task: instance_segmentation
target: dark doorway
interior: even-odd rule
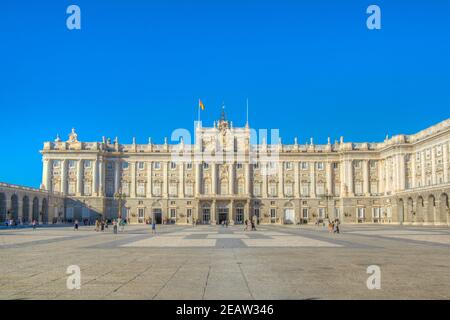
[[[219,224],[222,224],[225,220],[225,223],[228,219],[228,208],[218,208],[218,216]]]
[[[157,224],[161,224],[162,222],[162,210],[160,209],[153,209],[153,218],[155,219],[155,223]]]

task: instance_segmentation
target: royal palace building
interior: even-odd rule
[[[210,127],[203,127],[200,122],[196,123],[193,142],[181,131],[175,143],[153,144],[150,139],[147,144],[122,144],[116,139],[103,138],[102,142],[81,142],[73,129],[66,142],[58,138],[53,142],[45,142],[42,150],[43,172],[41,189],[65,197],[63,215],[66,220],[96,219],[99,215],[109,219],[120,216],[132,223],[147,223],[153,219],[158,223],[190,224],[194,221],[207,224],[216,224],[226,220],[231,224],[241,223],[247,219],[257,219],[259,223],[311,223],[339,218],[342,223],[390,223],[450,225],[449,200],[450,185],[449,162],[450,134],[450,119],[412,135],[399,134],[375,143],[348,143],[341,137],[339,141],[317,144],[312,140],[305,144],[282,144],[280,138],[268,144],[264,134],[249,127],[248,123],[243,127],[235,127],[223,116]]]

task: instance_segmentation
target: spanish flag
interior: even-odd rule
[[[205,110],[203,109],[205,108],[203,103],[201,100],[202,99],[199,99],[199,108],[201,108],[201,110]]]

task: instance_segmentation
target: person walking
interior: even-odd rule
[[[113,227],[113,233],[116,234],[117,234],[118,226],[117,227],[117,222],[115,219],[112,221]]]
[[[156,224],[153,220],[152,225],[152,234],[156,234]]]
[[[255,223],[252,219],[251,224],[251,229],[252,231],[256,231],[256,228]]]
[[[121,232],[124,232],[125,222],[122,218],[120,221],[120,224],[119,224],[121,228]]]
[[[247,231],[248,229],[248,220],[245,220],[244,222],[245,226],[244,231]]]
[[[32,225],[34,231],[36,228],[36,221],[35,218],[32,222]]]
[[[105,223],[103,219],[100,223],[101,232],[102,231],[104,231],[105,225]]]
[[[78,231],[79,224],[77,219],[76,221],[75,219],[74,226],[74,230]]]

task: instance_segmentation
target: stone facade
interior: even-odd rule
[[[70,219],[94,218],[100,214],[110,219],[118,216],[127,217],[131,223],[145,223],[151,220],[184,224],[197,220],[201,223],[219,223],[226,219],[231,223],[240,223],[246,219],[258,217],[259,223],[296,223],[339,218],[342,223],[450,224],[449,204],[450,180],[449,169],[450,119],[412,135],[396,135],[377,143],[352,143],[341,140],[323,145],[315,144],[313,140],[305,144],[282,144],[280,138],[276,143],[267,144],[265,138],[254,141],[259,134],[248,126],[236,128],[223,116],[209,128],[196,124],[194,144],[187,143],[182,137],[176,144],[154,144],[150,141],[146,144],[120,144],[118,140],[103,138],[102,142],[80,142],[74,129],[66,142],[58,138],[53,142],[45,142],[42,152],[43,168],[42,188],[50,192],[59,192],[65,196],[65,218]],[[118,210],[118,194],[123,195],[122,210]]]

